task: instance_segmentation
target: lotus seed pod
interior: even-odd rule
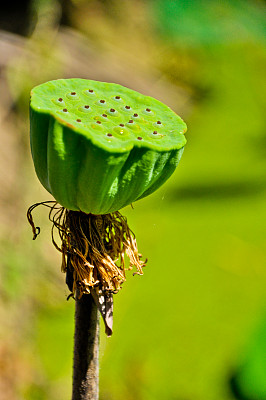
[[[41,183],[61,205],[70,210],[96,214],[104,214],[116,211],[127,205],[152,193],[166,181],[174,171],[181,157],[186,140],[184,136],[186,125],[170,108],[157,100],[117,84],[75,78],[50,81],[34,88],[31,93],[30,112],[31,134],[31,150],[36,172]]]

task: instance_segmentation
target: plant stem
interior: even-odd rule
[[[99,394],[99,363],[98,359],[99,351],[99,312],[91,294],[84,294],[81,298],[76,300],[75,321],[74,361],[73,368],[73,383],[72,400],[98,400]]]

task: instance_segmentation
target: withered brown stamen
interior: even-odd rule
[[[141,255],[138,251],[135,236],[129,228],[126,219],[119,212],[103,215],[86,214],[81,212],[71,211],[66,209],[55,202],[47,201],[49,202],[37,203],[28,209],[27,216],[33,231],[33,236],[35,239],[39,232],[33,221],[32,212],[37,206],[42,205],[50,207],[49,218],[52,223],[52,241],[57,250],[62,253],[62,272],[65,272],[72,276],[72,282],[68,284],[69,290],[79,298],[84,294],[90,293],[91,289],[102,291],[106,293],[117,293],[121,288],[122,283],[125,281],[125,274],[127,269],[132,270],[134,265],[138,274],[142,276],[146,261],[141,261]],[[125,258],[126,254],[129,258],[129,267],[126,269]],[[60,242],[56,242],[55,230],[58,231]]]

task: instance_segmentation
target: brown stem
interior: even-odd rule
[[[72,400],[98,400],[99,396],[99,363],[98,359],[99,347],[99,313],[96,305],[91,295],[89,294],[84,294],[81,298],[76,300],[75,323],[74,363],[73,366],[73,383]]]

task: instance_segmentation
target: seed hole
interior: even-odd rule
[[[157,121],[158,126],[159,124],[163,124],[162,123],[161,121]]]
[[[67,109],[63,109],[63,112],[68,112],[68,110]]]
[[[101,124],[101,121],[97,121],[98,124]]]
[[[119,126],[124,127],[126,125],[122,124],[119,124]]]
[[[153,131],[153,134],[156,135],[159,133],[157,131]]]
[[[141,137],[137,137],[138,140],[143,140],[143,138]]]
[[[102,114],[102,116],[106,118],[108,116],[106,114]]]
[[[76,92],[71,92],[71,95],[76,95]]]
[[[81,122],[81,119],[78,119],[75,121],[80,122]]]
[[[110,133],[107,134],[108,137],[112,137],[113,135]]]
[[[120,96],[115,96],[116,99],[120,99]]]
[[[61,102],[63,101],[63,98],[59,98],[58,101]]]
[[[134,121],[133,120],[129,120],[129,123],[133,123]]]
[[[85,105],[84,108],[89,109],[91,107],[89,105]]]
[[[147,112],[151,112],[151,109],[147,108],[146,109]]]
[[[115,109],[111,108],[110,111],[111,112],[115,112]]]
[[[131,107],[127,105],[128,106],[125,106],[126,109],[130,109]]]
[[[91,93],[95,92],[91,89],[89,89],[89,92]]]
[[[138,114],[136,113],[132,116],[137,117],[138,117]]]
[[[105,102],[105,100],[100,100],[100,103],[104,104]]]

